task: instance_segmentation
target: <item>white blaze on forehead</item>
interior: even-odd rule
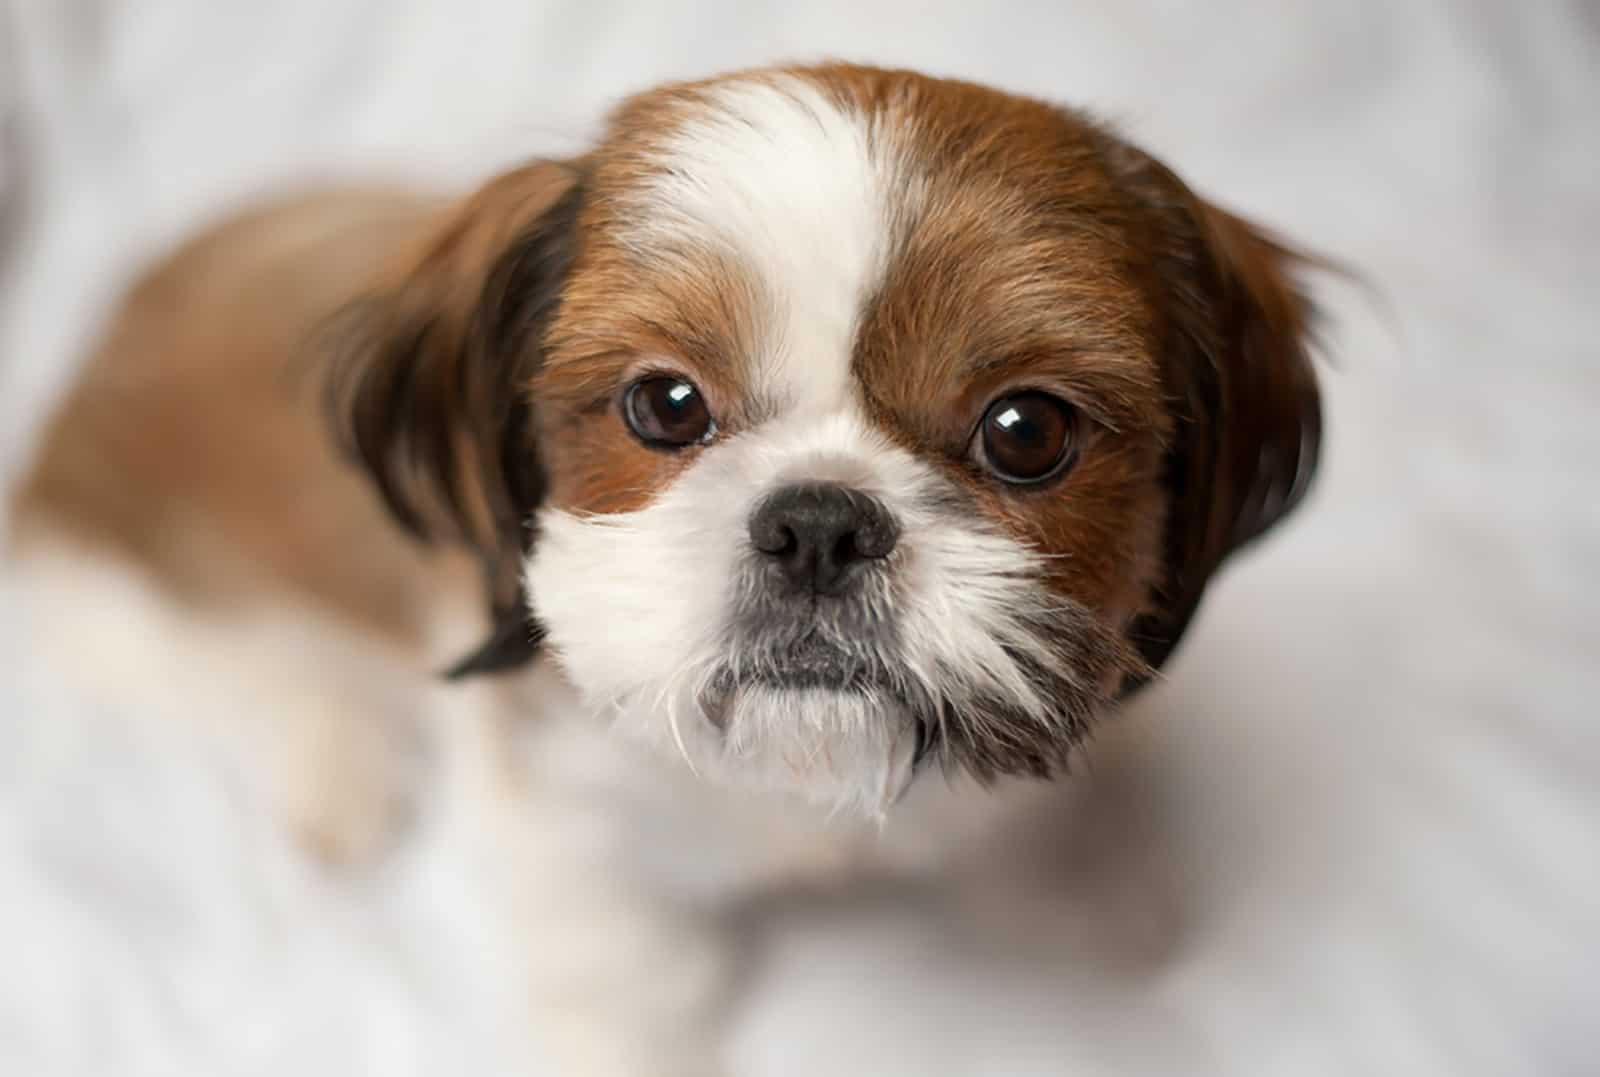
[[[850,359],[860,311],[880,283],[891,246],[893,221],[903,213],[906,188],[892,137],[886,137],[881,119],[843,107],[812,82],[791,75],[717,84],[659,150],[660,173],[648,184],[632,240],[646,251],[709,247],[731,255],[760,298],[758,356],[737,357],[754,365],[753,387],[761,400],[785,411],[821,412],[846,407],[852,399]]]

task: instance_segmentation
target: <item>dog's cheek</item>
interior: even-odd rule
[[[1160,440],[1149,432],[1115,435],[1103,433],[1087,441],[1081,462],[1054,484],[1038,489],[1012,489],[964,475],[960,479],[971,497],[973,511],[1038,558],[1039,583],[1060,598],[1092,611],[1101,622],[1121,629],[1148,604],[1151,588],[1163,574],[1162,537],[1170,493],[1164,486]]]
[[[598,704],[615,702],[659,679],[683,659],[686,642],[693,638],[693,613],[680,590],[667,581],[678,572],[652,538],[659,530],[635,513],[589,519],[556,509],[538,514],[539,539],[525,567],[532,614],[545,626],[553,654],[579,689]]]
[[[743,547],[744,526],[738,485],[711,452],[688,464],[641,509],[604,514],[547,507],[536,519],[538,537],[525,569],[532,611],[546,628],[555,655],[580,690],[606,703],[627,702],[629,697],[656,693],[715,656],[727,616],[729,588]]]

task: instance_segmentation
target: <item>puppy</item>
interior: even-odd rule
[[[1294,257],[1264,233],[1195,195],[1168,169],[1080,113],[981,87],[899,71],[831,65],[746,72],[643,92],[621,104],[587,155],[522,165],[459,202],[379,189],[316,193],[243,215],[188,244],[137,285],[53,423],[14,507],[20,552],[73,542],[135,565],[188,609],[301,608],[419,669],[446,611],[481,600],[483,638],[450,668],[496,733],[497,836],[507,917],[525,933],[532,1010],[570,1073],[705,1073],[715,1068],[707,1007],[722,979],[718,946],[689,910],[700,906],[627,848],[630,823],[575,838],[560,828],[658,793],[707,843],[767,863],[822,834],[790,805],[881,820],[915,782],[1055,775],[1099,719],[1164,665],[1222,562],[1299,503],[1315,467],[1321,420]],[[288,743],[314,738],[317,752],[287,750],[287,801],[298,828],[329,857],[351,856],[385,828],[368,795],[372,721],[314,708],[283,718]]]

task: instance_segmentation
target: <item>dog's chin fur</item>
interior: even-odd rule
[[[685,757],[701,776],[729,786],[795,794],[830,811],[844,811],[882,820],[913,779],[920,740],[917,723],[903,703],[884,693],[750,684],[718,696],[714,703],[689,703],[696,715],[693,735],[684,735],[683,722],[669,705],[667,722],[676,722]]]
[[[696,771],[722,780],[792,792],[832,807],[879,814],[903,792],[924,749],[930,762],[986,778],[1003,771],[1044,773],[1063,762],[1124,675],[1138,671],[1138,659],[1112,629],[1040,584],[1042,557],[984,523],[953,485],[846,413],[778,424],[713,447],[652,504],[634,512],[587,516],[556,510],[540,513],[537,545],[525,571],[533,608],[563,669],[594,708],[617,717],[623,727],[679,751]],[[902,523],[902,538],[881,573],[837,612],[815,611],[752,639],[749,621],[763,622],[767,588],[742,526],[753,505],[784,481],[847,478],[856,489],[882,500]],[[796,660],[812,644],[827,662]]]

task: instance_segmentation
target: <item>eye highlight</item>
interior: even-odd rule
[[[1076,458],[1077,411],[1066,401],[1044,392],[1030,390],[999,398],[989,406],[974,437],[973,451],[978,460],[995,476],[1008,483],[1019,485],[1043,482],[1064,472]]]
[[[625,392],[621,410],[629,429],[644,443],[653,447],[674,449],[707,442],[717,428],[699,391],[690,381],[674,376],[650,375],[632,383]]]

